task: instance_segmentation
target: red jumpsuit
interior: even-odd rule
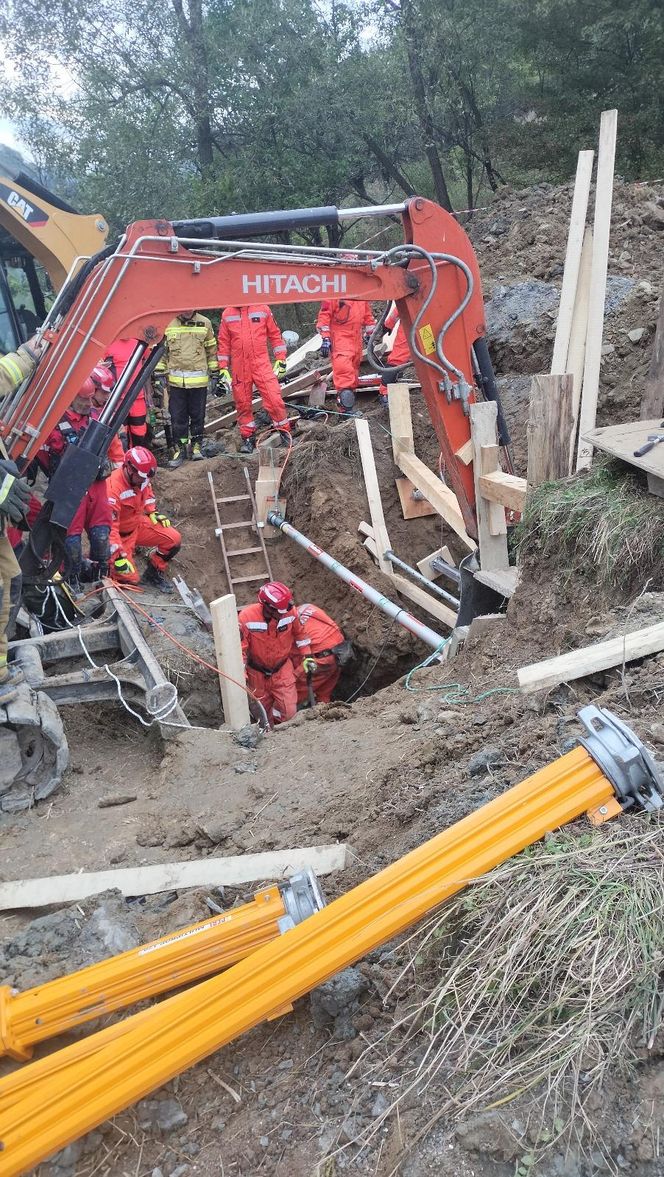
[[[241,438],[251,437],[256,430],[252,408],[253,386],[255,385],[276,429],[290,432],[290,425],[278,380],[273,370],[268,351],[268,340],[276,360],[285,360],[287,349],[278,326],[268,304],[255,304],[248,307],[227,307],[223,312],[220,325],[218,358],[220,367],[231,369],[233,395]]]
[[[144,445],[147,434],[147,406],[144,387],[142,388],[132,406],[126,422],[129,446]],[[123,373],[132,354],[139,342],[137,338],[122,338],[114,341],[109,348],[104,363],[112,370],[116,383]]]
[[[375,326],[369,302],[354,300],[330,300],[321,302],[316,328],[323,339],[330,339],[332,347],[331,353],[333,380],[335,390],[353,389],[356,385],[362,358],[363,346],[363,332]]]
[[[388,367],[402,367],[412,362],[412,356],[403,326],[400,321],[396,306],[394,303],[385,320],[384,327],[388,333],[397,325],[397,330],[393,345],[385,360]],[[381,382],[379,393],[382,397],[389,393],[387,386]]]
[[[276,619],[265,621],[262,604],[255,602],[242,609],[238,615],[243,657],[245,662],[247,686],[265,707],[271,725],[287,721],[297,713],[297,694],[293,661],[301,660],[309,654],[310,642],[294,609]]]
[[[61,421],[49,435],[38,455],[38,461],[49,477],[54,473],[68,444],[75,444],[85,431],[93,414],[81,414],[70,408],[64,413]],[[99,526],[110,527],[111,521],[111,514],[107,496],[105,479],[101,479],[92,483],[86,492],[67,531],[67,536],[81,536],[84,530],[90,535],[90,528]],[[118,437],[113,437],[109,450],[121,446]]]
[[[112,576],[121,583],[138,584],[140,580],[139,572],[121,574],[115,569],[113,561],[122,555],[132,562],[136,547],[154,549],[149,555],[149,562],[163,573],[168,563],[179,551],[181,544],[181,535],[176,528],[152,522],[148,516],[156,510],[156,501],[149,479],[138,490],[130,485],[123,466],[113,470],[106,482],[106,486],[111,515],[111,526],[110,543]]]
[[[312,604],[305,604],[297,607],[297,612],[305,634],[311,641],[310,654],[318,664],[318,669],[312,677],[312,684],[317,702],[329,702],[340,675],[340,669],[332,648],[344,642],[344,635],[334,621],[320,608]],[[300,660],[294,659],[294,666],[298,703],[308,701],[307,677]]]

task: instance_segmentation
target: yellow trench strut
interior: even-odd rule
[[[0,987],[0,1052],[22,1061],[30,1058],[34,1044],[69,1030],[85,1022],[226,968],[279,934],[279,920],[287,914],[278,886],[274,886],[257,893],[252,902],[184,928],[150,943],[24,992],[14,992],[8,986]]]
[[[466,884],[551,831],[589,810],[594,811],[614,801],[614,788],[581,746],[554,762],[401,859],[226,971],[125,1021],[122,1033],[110,1038],[107,1030],[89,1038],[82,1053],[77,1043],[52,1058],[30,1064],[17,1074],[23,1094],[12,1095],[16,1080],[13,1074],[0,1081],[0,1176],[19,1175],[279,1010],[402,930]]]

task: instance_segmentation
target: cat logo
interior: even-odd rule
[[[0,200],[18,217],[27,224],[36,227],[46,225],[49,216],[39,207],[30,203],[24,195],[0,181]]]

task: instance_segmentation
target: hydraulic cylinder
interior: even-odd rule
[[[0,986],[0,1052],[19,1060],[28,1060],[35,1044],[96,1018],[224,969],[321,908],[324,903],[315,875],[309,870],[293,876],[289,882],[264,889],[256,894],[251,902],[194,924],[154,941],[24,992]]]
[[[661,808],[663,787],[656,764],[635,735],[611,714],[590,706],[579,714],[587,730],[580,746],[515,786],[301,923],[222,973],[128,1020],[123,1033],[95,1049],[92,1035],[84,1057],[74,1047],[31,1065],[18,1072],[24,1093],[17,1095],[10,1076],[0,1081],[0,1176],[11,1177],[22,1173],[262,1021],[403,930],[467,884],[551,831],[589,811],[597,822],[628,807]]]

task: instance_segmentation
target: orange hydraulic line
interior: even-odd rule
[[[274,886],[258,892],[250,903],[194,924],[154,941],[24,992],[18,992],[6,986],[0,987],[0,1052],[22,1061],[30,1058],[34,1044],[69,1030],[85,1022],[226,968],[281,933],[278,922],[288,914],[279,887]]]
[[[456,824],[223,973],[161,1003],[145,1018],[140,1014],[128,1020],[126,1032],[94,1052],[65,1065],[70,1047],[61,1052],[67,1073],[44,1074],[38,1061],[22,1071],[24,1081],[33,1073],[23,1098],[12,1100],[12,1075],[0,1081],[0,1177],[15,1177],[243,1033],[401,931],[466,884],[556,828],[587,812],[610,806],[617,792],[584,748],[577,748]]]

